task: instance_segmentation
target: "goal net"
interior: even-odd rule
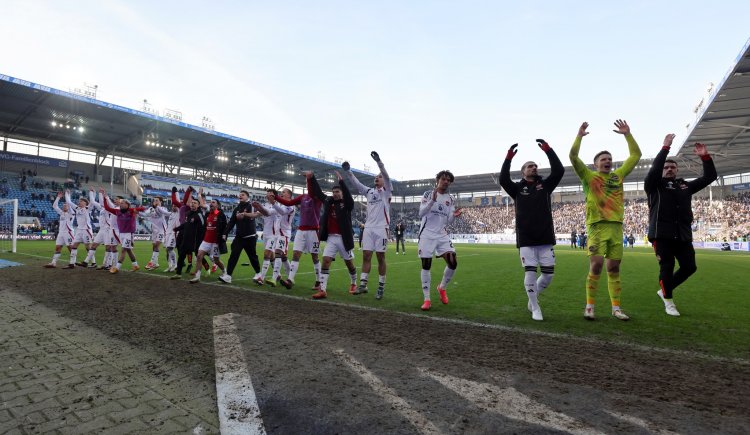
[[[18,210],[18,199],[0,199],[0,252],[16,252],[17,246]]]

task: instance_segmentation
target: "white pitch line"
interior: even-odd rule
[[[262,435],[266,434],[256,397],[248,370],[241,344],[234,321],[234,314],[230,313],[225,315],[215,316],[213,320],[217,399],[219,412],[220,430],[222,434],[239,434]]]
[[[650,432],[663,435],[677,435],[677,433],[664,429],[657,428],[653,425],[644,420],[634,416],[623,414],[609,410],[603,410],[608,414],[613,417],[618,419],[640,427],[645,429]]]
[[[541,403],[534,401],[526,395],[511,387],[502,388],[491,384],[481,383],[437,373],[420,368],[421,373],[434,379],[447,388],[467,399],[484,411],[497,413],[511,419],[518,420],[531,424],[542,426],[549,429],[567,432],[573,434],[595,434],[601,432],[587,426],[583,423],[565,414],[556,411]]]
[[[351,356],[346,353],[341,349],[334,350],[334,354],[340,358],[352,371],[363,379],[370,387],[373,391],[391,405],[393,409],[400,413],[404,417],[421,433],[426,434],[439,434],[443,433],[434,424],[413,408],[392,389],[388,387],[375,375],[362,364]]]

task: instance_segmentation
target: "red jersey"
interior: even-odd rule
[[[336,208],[336,204],[332,202],[329,208],[329,212],[327,217],[328,225],[327,224],[329,234],[341,234],[340,227],[337,219]]]
[[[217,224],[219,210],[215,210],[208,213],[206,220],[206,228],[204,237],[204,241],[208,243],[218,243]]]

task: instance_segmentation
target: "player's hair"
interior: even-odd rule
[[[213,199],[217,204],[217,209],[221,209],[221,202],[217,199]]]
[[[439,172],[438,172],[435,178],[436,180],[437,181],[444,176],[448,177],[451,183],[454,182],[455,177],[454,176],[449,170],[443,170]]]
[[[609,151],[605,150],[603,150],[596,154],[594,158],[594,162],[597,162],[598,158],[602,155],[605,154],[609,154],[611,158],[612,155]]]
[[[332,191],[334,190],[338,190],[342,191],[342,189],[340,185],[338,184],[334,184],[331,189]]]
[[[290,197],[293,193],[290,188],[286,188],[282,189],[282,192],[288,192],[290,195]]]
[[[278,195],[278,193],[276,189],[274,189],[270,188],[272,189],[268,189],[265,191],[273,193],[274,195]]]
[[[116,199],[124,200],[125,198],[122,196],[118,196],[120,195],[116,196]]]
[[[162,203],[164,203],[164,201],[163,197],[159,196],[155,196],[157,197],[154,197],[154,199],[160,199],[158,200]]]
[[[667,159],[666,161],[665,159],[665,164],[668,163],[672,163],[676,166],[678,166],[677,162],[675,160],[671,159]]]
[[[532,161],[528,161],[524,163],[521,168],[521,172],[523,173],[523,172],[529,164],[536,164],[536,163]]]
[[[249,192],[245,190],[241,190],[240,193],[244,193],[245,195],[249,197],[250,196]]]
[[[78,199],[81,200],[85,201],[87,205],[89,204],[89,200],[86,198],[82,196]]]

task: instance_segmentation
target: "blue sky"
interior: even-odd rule
[[[580,153],[585,162],[606,147],[618,161],[626,157],[625,141],[611,131],[614,119],[627,119],[646,157],[655,155],[666,133],[677,133],[676,144],[683,143],[694,108],[711,82],[718,84],[749,36],[750,2],[645,1],[615,2],[386,1],[162,2],[98,0],[69,2],[5,1],[0,35],[5,42],[0,72],[65,90],[87,83],[99,85],[99,99],[139,109],[145,97],[158,109],[170,108],[182,111],[186,122],[199,125],[203,115],[213,118],[217,130],[314,156],[321,150],[327,159],[346,158],[356,167],[373,166],[368,152],[377,149],[394,179],[431,177],[440,169],[450,169],[458,175],[499,171],[508,146],[518,141],[521,145],[513,170],[529,159],[549,166],[533,139],[545,137],[568,165],[567,153],[582,120],[592,124]]]

